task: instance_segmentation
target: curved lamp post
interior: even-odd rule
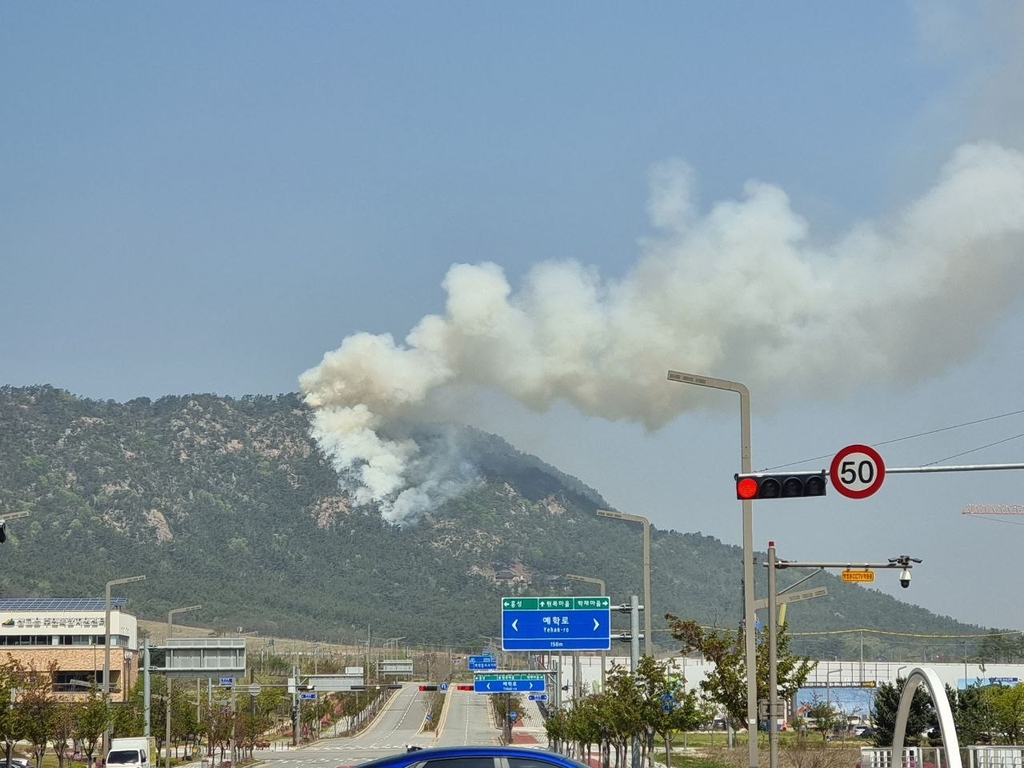
[[[604,579],[573,574],[567,574],[568,579],[596,584],[600,587],[600,596],[606,596],[606,583]],[[601,682],[601,692],[605,693],[606,671],[606,651],[600,651],[601,667],[600,678]]]
[[[650,552],[650,520],[644,516],[599,509],[595,512],[598,516],[641,523],[643,527],[643,575],[644,597],[644,655],[652,656],[652,619],[653,607],[651,603],[651,575]]]
[[[135,582],[145,580],[145,576],[142,575],[111,580],[105,583],[105,636],[103,682],[102,691],[105,702],[109,703],[110,687],[109,683],[110,669],[110,656],[111,634],[110,630],[111,616],[111,587],[115,585]],[[111,728],[107,728],[104,734],[104,749],[109,748]]]
[[[171,683],[172,679],[168,673],[166,681],[165,722],[165,742],[164,746],[165,754],[165,768],[170,768],[171,721],[171,707],[172,703],[171,694]],[[173,629],[173,616],[178,613],[188,612],[201,609],[202,605],[194,605],[190,606],[169,610],[167,616],[167,638],[169,642]]]
[[[756,651],[754,595],[754,565],[752,519],[752,501],[745,498],[742,503],[742,528],[745,648],[745,660],[747,676],[748,768],[758,768],[757,717]],[[741,473],[749,474],[751,470],[750,390],[742,383],[700,375],[669,370],[667,379],[675,382],[734,392],[740,397],[741,457]]]

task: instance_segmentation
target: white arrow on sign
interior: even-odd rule
[[[594,625],[593,629],[596,631],[600,626],[600,623],[597,618],[593,619],[594,623]]]
[[[518,624],[518,618],[515,618],[511,624],[511,626],[514,631],[518,631],[517,622]]]

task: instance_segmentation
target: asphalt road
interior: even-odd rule
[[[366,729],[354,736],[327,738],[303,747],[287,750],[258,750],[256,756],[267,764],[268,768],[306,766],[313,768],[332,768],[357,764],[405,750],[408,743],[426,747],[435,745],[488,744],[497,743],[500,733],[489,721],[487,696],[470,692],[451,690],[447,692],[447,703],[442,713],[438,733],[422,730],[427,709],[428,693],[419,691],[416,685],[407,685],[393,696],[387,706]]]

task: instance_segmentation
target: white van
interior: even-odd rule
[[[118,768],[156,768],[157,757],[154,737],[125,737],[111,739],[110,748],[106,756],[105,765]]]

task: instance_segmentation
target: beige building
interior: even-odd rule
[[[24,664],[34,666],[36,670],[45,670],[53,661],[58,665],[53,681],[53,693],[69,698],[87,694],[93,684],[102,690],[107,634],[105,598],[0,598],[0,658],[12,657]],[[123,701],[134,683],[138,667],[138,634],[136,617],[124,612],[126,598],[118,597],[110,600],[110,649],[109,660],[111,701]]]

